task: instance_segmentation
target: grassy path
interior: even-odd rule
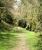
[[[29,50],[29,49],[26,45],[26,37],[25,33],[21,33],[19,34],[18,35],[19,39],[20,39],[16,48],[15,49],[13,48],[10,50]]]
[[[14,28],[11,32],[2,32],[2,33],[6,38],[7,36],[6,37],[7,33],[8,33],[9,41],[9,43],[7,43],[7,38],[4,45],[4,41],[2,41],[2,44],[0,46],[1,49],[0,50],[32,50],[36,50],[37,47],[33,47],[37,44],[38,40],[38,37],[39,33],[37,33],[25,30],[25,29],[18,27],[19,28]],[[5,44],[5,48],[4,46]],[[4,34],[5,34],[6,35],[4,35]],[[2,47],[3,47],[3,48],[2,49]],[[8,48],[9,49],[7,49],[7,48]]]

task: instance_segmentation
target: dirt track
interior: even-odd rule
[[[26,45],[26,36],[23,32],[22,34],[18,34],[20,41],[18,43],[17,47],[15,49],[13,48],[10,50],[29,50],[29,49]]]

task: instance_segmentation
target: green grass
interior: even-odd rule
[[[37,46],[39,33],[32,32],[28,31],[26,34],[27,38],[27,45],[30,49],[31,50],[37,50]]]
[[[7,32],[1,32],[0,35],[0,50],[9,50],[11,48],[16,46],[18,42],[19,38],[18,40],[18,35],[15,34],[17,33]]]
[[[31,32],[31,31],[28,31],[25,29],[24,28],[20,28],[19,29],[17,27],[13,28],[14,29],[9,32],[6,31],[6,32],[2,32],[0,34],[2,34],[2,35],[0,35],[1,38],[0,40],[0,50],[7,50],[13,47],[15,47],[17,44],[19,40],[18,38],[18,35],[17,34],[19,34],[19,33],[25,33],[26,36],[26,38],[27,39],[26,42],[27,42],[27,46],[29,46],[30,50],[36,50],[37,47],[36,47],[36,45],[38,41],[38,35],[39,35],[39,33]],[[2,37],[1,37],[2,36]]]

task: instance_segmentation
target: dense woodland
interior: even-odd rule
[[[0,0],[0,32],[0,37],[3,39],[3,37],[1,37],[2,36],[4,36],[4,34],[1,34],[1,32],[7,32],[8,31],[9,32],[13,30],[13,28],[18,27],[20,27],[26,29],[28,31],[35,32],[37,32],[35,33],[40,32],[38,38],[39,39],[37,45],[35,46],[38,46],[38,50],[42,50],[42,41],[41,43],[42,39],[42,0],[34,0],[36,1],[32,0],[33,1],[29,0],[17,0],[19,1],[15,0]],[[8,38],[10,36],[9,34]],[[7,33],[6,35],[8,35]],[[40,44],[41,44],[41,45],[40,46]]]
[[[6,1],[6,0],[0,0],[0,21],[1,23],[0,24],[3,29],[3,26],[2,25],[5,25],[5,27],[4,28],[8,29],[7,26],[10,27],[12,26],[13,27],[15,24],[18,25],[18,22],[19,20],[23,20],[27,22],[27,27],[28,27],[28,25],[31,26],[31,31],[42,31],[42,1],[41,0],[35,0],[35,1],[34,0],[30,1],[30,0],[21,0],[21,1],[19,1],[19,3],[17,3],[18,1],[15,0],[12,0],[12,1],[8,0]],[[14,6],[17,5],[17,7]],[[11,24],[10,24],[11,23]],[[16,23],[17,23],[17,24]],[[25,25],[25,24],[24,24]]]

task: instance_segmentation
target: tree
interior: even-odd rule
[[[21,14],[22,18],[26,19],[27,21],[28,22],[32,24],[32,30],[36,31],[38,24],[39,26],[38,16],[39,12],[39,8],[40,4],[38,0],[33,1],[35,0],[30,1],[32,0],[21,0]],[[28,24],[28,23],[27,22],[27,24]]]
[[[0,0],[0,28],[3,28],[3,31],[5,29],[7,30],[9,29],[10,30],[12,27],[15,24],[11,25],[9,23],[8,21],[11,21],[11,24],[14,23],[12,20],[14,20],[13,17],[12,13],[10,11],[11,8],[12,8],[12,5],[14,0],[11,1],[10,0]],[[10,17],[10,18],[7,17]],[[7,20],[9,20],[7,21]],[[11,18],[11,19],[10,18]],[[7,22],[6,21],[7,21]]]

